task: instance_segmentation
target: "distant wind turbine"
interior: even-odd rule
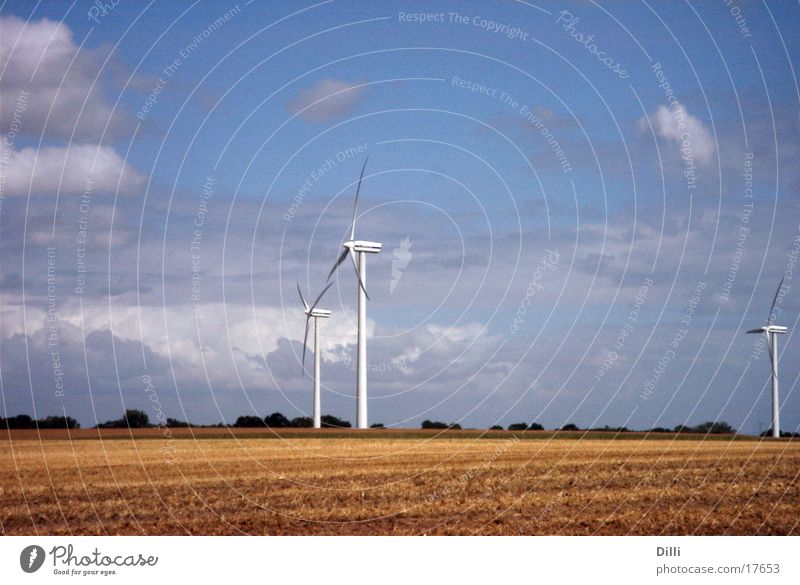
[[[314,378],[313,415],[313,424],[314,428],[321,428],[321,412],[320,379],[319,318],[329,318],[331,314],[330,310],[321,309],[315,308],[326,291],[331,287],[333,283],[329,283],[322,291],[311,306],[305,301],[298,282],[297,288],[304,310],[306,317],[302,364],[302,371],[305,372],[305,358],[310,320],[314,318]]]
[[[366,336],[366,302],[368,297],[365,286],[366,278],[366,254],[376,254],[381,251],[382,243],[355,239],[355,231],[358,199],[362,181],[367,162],[366,158],[359,179],[354,204],[350,233],[350,239],[343,243],[344,248],[330,272],[328,276],[328,280],[349,255],[355,270],[358,283],[358,331],[357,354],[357,428],[362,429],[368,428],[367,406],[367,359]]]
[[[787,327],[783,326],[771,325],[771,321],[773,317],[773,311],[784,280],[782,278],[776,291],[765,326],[760,328],[748,331],[749,334],[760,333],[765,333],[767,337],[767,344],[771,362],[772,390],[772,436],[776,438],[780,437],[779,409],[778,378],[778,362],[777,335],[787,333]]]

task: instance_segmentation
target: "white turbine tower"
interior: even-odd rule
[[[767,345],[771,363],[772,393],[772,435],[775,439],[780,437],[779,409],[778,378],[778,364],[777,335],[787,333],[787,327],[783,326],[771,325],[771,321],[773,317],[773,311],[783,283],[783,278],[782,278],[774,297],[768,318],[764,327],[748,331],[747,333],[764,333],[767,337]]]
[[[319,309],[316,306],[324,294],[332,285],[332,282],[325,287],[311,306],[308,305],[302,294],[299,283],[298,282],[297,288],[301,301],[303,305],[306,318],[302,364],[302,369],[305,373],[305,358],[310,319],[314,318],[314,384],[313,407],[313,427],[317,429],[321,428],[321,408],[320,385],[320,353],[319,342],[320,338],[319,329],[319,319],[329,318],[331,314],[331,310]]]
[[[358,283],[358,312],[357,373],[357,428],[362,429],[368,428],[367,404],[367,359],[366,336],[366,302],[369,298],[365,289],[366,275],[366,254],[376,254],[380,252],[383,243],[355,239],[355,230],[358,198],[367,160],[365,160],[358,183],[354,204],[350,233],[350,239],[343,243],[344,249],[328,275],[328,280],[349,255],[351,259],[355,270]]]

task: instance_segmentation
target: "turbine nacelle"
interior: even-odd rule
[[[747,333],[751,334],[758,333],[767,333],[786,334],[788,330],[787,327],[783,326],[771,325],[747,331]]]
[[[382,247],[382,243],[362,240],[349,240],[343,244],[344,247],[354,252],[379,253]]]
[[[315,308],[304,313],[309,317],[320,318],[329,318],[331,315],[331,311],[329,310]]]

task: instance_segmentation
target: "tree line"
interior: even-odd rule
[[[735,434],[737,430],[728,423],[723,421],[709,421],[695,426],[679,425],[671,429],[662,427],[656,427],[649,429],[637,431],[624,427],[612,427],[607,425],[602,427],[582,428],[573,423],[568,423],[559,428],[551,429],[555,431],[582,431],[605,432],[624,433],[628,432],[669,433],[723,434]],[[521,422],[508,425],[507,430],[512,431],[542,431],[546,428],[541,424],[536,422],[530,423]],[[459,424],[448,424],[437,421],[424,420],[421,426],[422,429],[461,429]],[[489,430],[496,431],[506,430],[500,425],[492,425]],[[798,433],[782,433],[782,436],[800,436]],[[767,431],[761,435],[766,437]]]
[[[237,427],[248,427],[291,428],[313,428],[313,419],[310,417],[297,417],[290,419],[278,411],[263,418],[251,415],[243,416],[238,417],[232,426]],[[320,417],[321,425],[324,428],[351,428],[351,422],[339,418],[333,415],[326,414]]]
[[[34,419],[28,415],[24,414],[20,414],[15,416],[7,418],[0,417],[0,428],[15,429],[76,429],[80,428],[80,424],[74,418],[67,416],[50,416],[40,419]]]
[[[175,428],[185,427],[286,428],[313,428],[313,418],[303,416],[290,419],[279,411],[262,418],[254,415],[243,415],[238,417],[233,424],[220,423],[209,425],[199,425],[171,418],[166,419],[165,426]],[[709,421],[695,426],[679,425],[672,428],[658,427],[640,431],[632,430],[625,427],[614,427],[606,426],[583,429],[572,422],[552,430],[571,431],[594,431],[619,433],[634,432],[664,433],[725,434],[735,434],[737,430],[725,421]],[[0,417],[0,428],[13,429],[79,429],[80,425],[73,417],[56,415],[36,420],[25,413],[7,418]],[[145,428],[157,426],[151,423],[147,414],[143,411],[135,409],[127,409],[121,418],[110,420],[97,424],[94,428]],[[352,428],[351,422],[326,413],[321,418],[321,427],[326,428]],[[448,423],[426,419],[421,424],[422,429],[461,430],[462,426],[457,423]],[[508,425],[507,431],[542,431],[546,428],[538,422],[528,423],[521,422]],[[800,438],[800,433],[783,431],[780,436]],[[489,430],[498,431],[506,430],[500,425],[492,425]],[[384,428],[383,423],[374,423],[370,428]],[[766,430],[759,436],[770,436],[772,431]]]
[[[290,419],[278,411],[263,418],[255,415],[241,415],[230,425],[221,423],[210,425],[202,425],[190,423],[171,418],[167,418],[164,426],[176,428],[185,427],[225,427],[248,428],[264,427],[275,428],[313,428],[313,421],[311,417],[297,417]],[[95,428],[144,428],[158,426],[150,423],[148,415],[140,410],[128,409],[121,418],[97,424]],[[351,428],[351,423],[332,415],[322,415],[321,420],[322,427],[333,428]]]
[[[195,424],[172,418],[167,418],[164,426],[175,428],[188,427],[204,427],[208,428],[221,427],[251,428],[256,427],[285,428],[313,428],[313,421],[311,417],[297,417],[290,419],[278,411],[263,418],[251,415],[239,416],[232,425],[221,423],[206,425]],[[40,419],[35,419],[25,414],[20,414],[8,418],[0,417],[0,428],[13,429],[77,429],[81,426],[74,418],[67,416],[50,416]],[[92,428],[104,429],[123,428],[148,428],[160,425],[150,423],[149,417],[146,412],[136,409],[126,409],[122,417],[99,423]],[[351,423],[332,415],[327,414],[321,416],[321,426],[327,428],[351,428]],[[383,423],[375,423],[371,428],[384,428]]]

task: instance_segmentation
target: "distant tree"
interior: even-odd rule
[[[28,415],[20,414],[3,420],[3,426],[9,429],[28,429],[35,428],[35,421]]]
[[[673,432],[678,433],[692,432],[691,428],[685,425],[676,425],[678,426],[674,427]]]
[[[541,424],[534,422],[528,426],[527,430],[535,431],[539,431],[544,430],[544,428]]]
[[[563,426],[561,430],[566,431],[575,431],[580,430],[576,424],[572,423],[568,423]]]
[[[80,428],[80,424],[73,418],[68,416],[48,416],[38,422],[40,428],[51,429],[59,429],[63,428],[70,429],[76,429]]]
[[[75,429],[80,428],[80,424],[72,417],[57,415],[51,415],[39,420],[34,419],[28,415],[21,414],[7,419],[0,417],[0,427],[11,429],[31,429],[35,428],[48,429],[65,429],[63,428]]]
[[[620,433],[629,432],[629,429],[626,427],[611,427],[608,425],[604,425],[603,427],[593,428],[592,431],[596,431],[609,432]]]
[[[133,409],[126,409],[124,417],[128,427],[133,428],[144,428],[149,426],[149,419],[147,414],[141,410]]]
[[[194,426],[187,422],[168,417],[166,420],[166,426],[173,428],[184,428]]]
[[[660,427],[654,427],[648,432],[653,433],[667,433],[672,432],[671,430],[666,428]]]
[[[722,421],[717,422],[709,421],[691,428],[691,431],[696,433],[711,434],[732,434],[736,432],[732,426],[726,422]]]
[[[101,429],[106,428],[120,428],[125,426],[123,419],[117,419],[113,420],[109,420],[102,423],[98,423],[95,428]]]
[[[132,409],[127,409],[122,418],[108,421],[96,424],[96,428],[144,428],[149,426],[149,419],[146,413],[140,410]]]
[[[351,428],[351,423],[332,415],[322,415],[320,421],[321,419],[321,426],[324,428],[328,427],[339,428]]]
[[[290,421],[290,426],[300,428],[309,428],[313,427],[313,420],[309,417],[296,417]]]
[[[286,416],[279,412],[275,412],[265,417],[264,422],[268,427],[275,428],[284,428],[290,426],[291,422]]]
[[[504,430],[503,426],[499,425],[492,425],[489,430],[497,431],[501,431]]]
[[[14,424],[18,426],[18,428],[35,428],[37,421],[28,415],[24,414],[13,416]]]
[[[370,424],[370,428],[377,429],[382,428],[380,429],[385,428],[385,427],[384,423],[375,423],[371,425]]]
[[[438,421],[432,421],[425,419],[421,424],[421,429],[448,429],[448,424]]]
[[[249,428],[258,427],[263,427],[265,423],[260,417],[251,415],[244,415],[237,418],[234,424],[235,427]]]
[[[508,430],[511,431],[523,431],[527,430],[528,426],[527,423],[513,423],[508,426]]]
[[[452,430],[462,430],[462,426],[460,424],[456,423],[450,423],[452,424],[448,425],[448,428]]]

